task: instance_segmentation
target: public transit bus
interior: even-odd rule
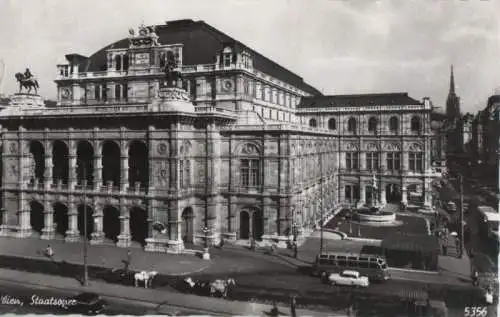
[[[312,269],[313,274],[322,276],[323,272],[328,274],[341,272],[344,270],[354,270],[360,272],[361,276],[366,276],[373,281],[385,281],[391,278],[388,271],[388,267],[386,261],[383,257],[375,255],[340,252],[323,252],[322,254],[318,254]]]
[[[478,229],[483,239],[493,238],[494,239],[498,239],[498,230],[500,219],[500,214],[493,208],[489,206],[478,206],[477,208],[478,214],[477,212]]]

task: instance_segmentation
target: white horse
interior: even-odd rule
[[[152,281],[154,277],[159,273],[155,271],[146,272],[148,271],[142,271],[138,273],[134,273],[135,287],[138,287],[139,281],[144,282],[144,287],[147,288],[152,286]]]
[[[224,280],[218,279],[210,283],[210,296],[214,296],[217,293],[221,294],[223,298],[226,298],[229,290],[233,287],[236,286],[236,282],[233,278],[229,278]]]

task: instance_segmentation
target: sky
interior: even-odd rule
[[[46,98],[56,99],[55,77],[57,72],[56,64],[64,61],[64,54],[77,53],[87,56],[115,41],[127,37],[129,28],[134,28],[143,22],[147,25],[163,24],[169,20],[187,19],[202,20],[236,39],[299,75],[307,82],[326,94],[342,94],[408,92],[411,97],[420,100],[428,95],[435,105],[444,109],[449,86],[450,64],[454,65],[456,92],[460,96],[462,112],[475,112],[485,107],[487,98],[500,88],[500,1],[492,0],[285,0],[133,0],[0,0],[0,57],[6,66],[0,89],[0,93],[10,94],[17,92],[18,86],[13,75],[29,67],[41,84],[39,93]]]

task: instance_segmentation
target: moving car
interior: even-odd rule
[[[348,286],[365,287],[369,287],[369,279],[365,276],[361,276],[358,271],[348,270],[343,270],[340,274],[334,273],[330,274],[328,278],[330,285],[343,285]]]
[[[96,314],[101,314],[106,310],[107,306],[107,302],[101,298],[98,294],[89,292],[84,292],[68,299],[70,300],[74,300],[74,304],[69,305],[65,308],[72,313],[77,313],[89,315]]]

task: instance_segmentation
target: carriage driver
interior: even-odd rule
[[[33,76],[29,68],[26,68],[26,71],[24,73],[24,80],[28,80],[33,78]]]

